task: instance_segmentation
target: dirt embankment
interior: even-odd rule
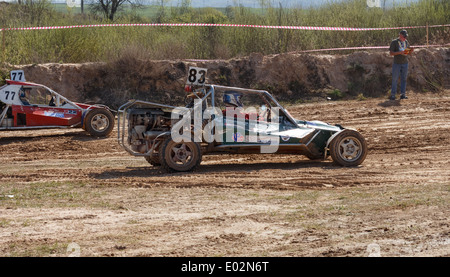
[[[266,56],[254,53],[249,56],[230,60],[192,61],[183,60],[173,61],[159,60],[161,61],[141,60],[131,56],[125,56],[118,60],[108,63],[62,64],[25,65],[20,67],[25,71],[28,80],[44,84],[77,101],[94,101],[109,105],[115,108],[132,98],[156,101],[171,101],[173,105],[184,100],[183,88],[187,78],[187,72],[190,65],[208,68],[208,83],[259,89],[267,89],[281,100],[295,101],[334,95],[353,97],[360,95],[367,97],[377,97],[386,95],[390,88],[392,59],[385,50],[378,52],[357,52],[347,55],[328,55],[292,53]],[[450,88],[450,48],[445,48],[417,49],[410,59],[408,89],[416,91],[431,91],[444,88]]]

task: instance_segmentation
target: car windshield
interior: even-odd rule
[[[223,112],[229,107],[238,107],[243,113],[248,114],[257,113],[259,120],[267,120],[271,117],[276,117],[278,118],[273,118],[269,121],[277,121],[293,128],[297,127],[297,124],[284,108],[280,107],[278,103],[267,92],[259,90],[255,90],[237,89],[218,86],[220,87],[215,87],[214,94],[215,101],[215,106]]]
[[[221,89],[215,90],[215,106],[223,110],[227,107],[239,107],[244,109],[256,109],[256,110],[269,108],[276,107],[276,104],[265,96],[263,93],[250,91],[238,91],[231,89]]]
[[[52,93],[46,89],[41,87],[23,87],[20,96],[21,101],[26,105],[26,101],[27,102],[31,105],[44,105],[48,106],[51,105],[54,100],[53,97]]]

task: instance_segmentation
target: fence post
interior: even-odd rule
[[[5,30],[6,29],[2,28],[0,30],[2,34],[2,65],[5,61],[5,54],[6,56],[5,49]]]
[[[427,49],[429,46],[429,36],[428,21],[426,24],[426,35],[427,45]]]

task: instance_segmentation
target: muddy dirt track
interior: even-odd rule
[[[199,169],[192,173],[163,173],[141,158],[130,156],[117,143],[116,132],[107,139],[94,139],[79,129],[0,132],[0,256],[67,256],[71,254],[86,256],[313,256],[450,256],[450,155],[450,95],[448,91],[439,94],[410,94],[410,99],[402,102],[373,99],[361,101],[333,101],[289,106],[288,109],[295,118],[322,121],[357,128],[368,140],[369,153],[364,163],[357,168],[343,168],[332,164],[331,159],[324,161],[311,161],[300,155],[237,155],[205,156]]]

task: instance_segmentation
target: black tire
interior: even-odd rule
[[[146,161],[153,166],[157,167],[160,166],[161,166],[161,164],[159,160],[159,157],[157,156],[145,156]]]
[[[305,154],[304,154],[308,159],[313,160],[323,160],[324,158],[324,154],[322,153],[315,154],[310,152],[305,152]]]
[[[95,137],[104,137],[109,136],[112,131],[114,127],[114,117],[112,113],[106,109],[101,108],[97,108],[88,112],[88,113],[85,119],[85,130],[91,135]]]
[[[345,130],[338,134],[331,142],[329,147],[331,156],[333,161],[337,164],[343,166],[356,166],[361,164],[365,160],[368,151],[367,144],[363,136],[358,132],[354,130],[345,129]]]
[[[159,142],[158,140],[156,147],[153,152],[151,156],[145,156],[146,161],[151,165],[157,167],[161,166],[161,164],[159,158],[159,150],[160,152],[162,142]]]
[[[194,142],[181,142],[177,143],[170,138],[164,141],[159,152],[159,161],[163,169],[168,172],[179,172],[192,171],[196,169],[201,162],[202,158],[202,154],[201,149],[199,144]]]

